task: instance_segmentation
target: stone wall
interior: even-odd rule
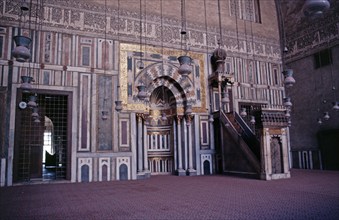
[[[316,69],[314,68],[315,59],[313,55],[305,57],[302,59],[289,63],[289,65],[294,71],[294,76],[297,82],[293,88],[291,88],[290,96],[292,97],[293,106],[292,111],[292,125],[290,129],[291,133],[291,146],[294,150],[311,149],[318,148],[317,132],[322,130],[335,129],[339,129],[339,112],[332,111],[332,102],[339,100],[339,80],[338,76],[339,72],[339,46],[331,47],[332,51],[333,64]],[[323,115],[325,111],[329,112],[330,118],[328,121],[323,120]],[[317,122],[318,117],[322,119],[323,124],[319,125]]]
[[[330,1],[331,5],[330,9],[321,16],[317,17],[305,17],[302,11],[303,2],[292,1],[284,0],[282,6],[286,35],[287,46],[289,50],[286,56],[286,65],[294,71],[294,76],[296,83],[288,92],[292,100],[293,105],[292,110],[292,124],[290,131],[291,148],[294,153],[293,160],[294,167],[298,168],[317,169],[322,168],[321,159],[321,152],[318,143],[317,134],[322,131],[335,129],[339,129],[339,112],[332,111],[332,103],[339,100],[339,80],[338,76],[339,72],[339,5],[338,1]],[[325,49],[330,49],[332,57],[332,64],[317,68],[315,66],[316,61],[314,55]],[[328,121],[324,120],[324,112],[329,112],[330,118]],[[319,117],[324,122],[320,125],[316,122]]]
[[[29,74],[35,79],[34,88],[40,90],[71,93],[70,109],[72,109],[70,123],[71,181],[87,181],[114,180],[122,178],[131,179],[137,178],[137,136],[136,113],[145,110],[139,108],[142,104],[136,97],[136,80],[140,72],[136,65],[141,53],[145,53],[149,65],[159,61],[159,57],[174,69],[178,67],[176,57],[183,53],[182,41],[180,37],[181,21],[180,1],[141,1],[142,7],[140,12],[140,1],[133,0],[107,1],[108,7],[105,14],[104,1],[56,1],[46,0],[43,5],[33,5],[32,18],[25,14],[20,16],[19,0],[12,1],[4,0],[0,6],[0,36],[2,49],[0,56],[0,82],[2,87],[7,87],[9,81],[7,73],[13,45],[12,37],[18,34],[29,36],[33,39],[32,46],[32,60],[28,63],[13,62],[13,84],[11,109],[16,109],[16,93],[20,85],[20,76]],[[234,74],[235,82],[232,88],[234,110],[238,110],[239,102],[271,104],[282,108],[283,87],[280,67],[281,61],[279,37],[274,1],[260,1],[261,13],[261,22],[255,23],[235,18],[230,15],[230,1],[220,1],[222,20],[222,46],[227,50],[226,69]],[[192,111],[197,115],[194,120],[194,154],[195,161],[194,168],[200,172],[200,150],[204,148],[203,155],[210,156],[212,151],[200,146],[199,131],[200,116],[206,118],[211,106],[207,78],[211,72],[210,55],[217,46],[219,35],[217,1],[187,0],[186,7],[189,53],[194,58],[195,66],[192,76],[185,81],[191,80],[192,84],[187,85],[188,97],[196,101]],[[122,97],[124,110],[120,113],[115,110],[115,101]],[[152,80],[161,76],[148,72],[160,70],[158,66],[145,71],[145,77],[149,74]],[[15,134],[15,113],[11,113],[10,133]],[[101,120],[101,112],[105,106],[108,113],[108,121]],[[7,183],[11,186],[12,163],[10,159]],[[10,137],[10,152],[9,159],[13,157],[14,138]],[[177,80],[181,83],[179,74],[174,74]],[[168,75],[173,74],[168,66]],[[155,86],[162,82],[154,81]],[[163,2],[162,13],[159,8]]]

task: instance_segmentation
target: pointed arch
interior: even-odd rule
[[[151,94],[153,90],[160,86],[164,85],[166,87],[172,92],[176,100],[178,107],[182,107],[188,102],[194,103],[196,101],[195,94],[194,85],[192,81],[189,77],[184,77],[179,74],[177,70],[178,68],[171,64],[167,64],[157,63],[148,66],[136,76],[135,81],[135,85],[142,84],[146,86],[146,90],[148,94]],[[137,91],[134,93],[137,94]]]

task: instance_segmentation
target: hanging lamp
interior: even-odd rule
[[[29,6],[26,0],[22,0],[22,2],[20,8],[22,11],[28,11],[29,10]]]
[[[288,118],[287,123],[288,127],[290,127],[292,123],[290,118]]]
[[[330,118],[329,113],[328,112],[324,112],[324,116],[323,117],[325,121],[329,120]]]
[[[142,26],[143,28],[142,21],[142,0],[140,0],[140,14],[139,27],[140,37],[139,35],[140,39],[140,61],[137,62],[137,66],[140,70],[144,69],[144,65],[143,58],[144,55],[142,51]]]
[[[144,100],[147,96],[146,90],[146,86],[142,84],[141,84],[137,86],[138,92],[137,96],[140,100]]]
[[[223,39],[222,32],[221,13],[220,0],[218,0],[218,9],[219,27],[219,32],[218,47],[214,50],[213,55],[214,61],[215,59],[216,71],[218,73],[224,73],[224,65],[226,58],[227,55],[226,51],[222,48],[221,47]]]
[[[178,73],[183,76],[185,77],[189,75],[192,71],[192,65],[191,67],[192,59],[192,58],[187,55],[188,50],[187,43],[187,38],[186,23],[185,0],[181,0],[181,10],[182,22],[182,26],[180,34],[181,34],[181,39],[184,40],[185,48],[185,55],[178,57],[178,60],[180,65],[178,69]]]
[[[25,93],[27,93],[32,89],[32,85],[31,82],[33,82],[33,77],[29,76],[21,76],[22,83],[20,87],[22,90],[23,88],[23,92]]]
[[[101,115],[102,120],[107,120],[108,118],[108,111],[107,110],[103,110],[102,113],[102,117]]]
[[[244,118],[245,117],[247,116],[246,108],[242,108],[241,111],[240,116]]]
[[[323,14],[324,12],[330,8],[330,2],[327,0],[306,0],[304,4],[303,9],[304,15],[309,17],[312,16],[319,16]]]
[[[180,65],[178,69],[178,73],[182,75],[183,76],[188,76],[192,71],[191,61],[192,61],[191,57],[187,56],[188,55],[184,55],[179,57],[178,56],[178,60]]]
[[[118,100],[116,102],[115,100],[115,105],[116,105],[115,109],[118,113],[119,112],[122,110],[122,101]]]
[[[226,104],[230,102],[229,96],[227,92],[223,92],[221,101],[222,101],[223,104]]]
[[[41,122],[39,118],[35,118],[37,119],[34,119],[34,123],[40,123]]]
[[[296,82],[294,78],[293,77],[293,70],[291,69],[287,69],[283,71],[283,73],[285,80],[284,78],[284,83],[286,87],[292,87],[295,83]]]
[[[12,52],[12,56],[19,62],[24,62],[28,61],[31,57],[30,46],[32,41],[31,38],[24,36],[23,36],[19,34],[13,37],[13,40],[16,46],[13,50]],[[21,29],[21,18],[22,14],[30,9],[26,1],[23,1],[20,7],[21,13],[20,18],[19,29]],[[31,12],[29,15],[29,30],[30,28],[31,16]]]
[[[36,95],[32,95],[28,97],[30,98],[29,99],[28,104],[27,102],[28,107],[33,108],[37,107],[38,106],[36,102],[37,100],[37,96]]]
[[[122,101],[120,99],[119,101],[120,86],[117,86],[117,96],[118,98],[115,102],[115,109],[118,113],[119,112],[123,109],[122,105]]]
[[[19,62],[25,62],[29,60],[31,58],[30,45],[32,41],[31,39],[25,36],[16,35],[18,36],[14,36],[13,39],[16,45],[12,52],[12,56]]]
[[[333,107],[332,108],[333,110],[338,111],[339,109],[339,102],[333,102]]]
[[[29,95],[27,106],[31,108],[39,107],[37,106],[39,105],[35,102],[37,101],[37,96],[33,95],[31,95],[30,97]]]
[[[38,109],[37,107],[33,107],[31,116],[32,116],[33,119],[37,118],[38,116],[39,118]]]
[[[108,118],[109,113],[107,109],[106,111],[106,104],[107,100],[106,95],[106,80],[104,80],[104,84],[103,91],[104,89],[103,105],[101,115],[102,113],[101,118],[103,120],[107,120]],[[105,25],[104,32],[105,30],[104,37],[104,45],[107,41],[107,0],[105,0],[105,14],[104,12],[105,20]],[[107,58],[107,49],[106,45],[105,44],[104,46],[104,62],[102,62],[104,66],[104,76],[106,76]]]
[[[122,105],[122,101],[119,99],[120,95],[120,87],[119,83],[120,83],[119,77],[118,76],[117,87],[117,100],[115,102],[115,109],[118,113],[119,112],[123,109]],[[120,0],[118,0],[118,9],[117,18],[119,24],[120,21]],[[119,41],[120,25],[118,25],[118,32],[117,36],[118,38],[118,42],[121,42]]]
[[[289,97],[285,97],[284,99],[284,103],[285,107],[289,108],[290,107],[292,106],[291,98]]]
[[[251,116],[251,118],[250,122],[253,126],[255,124],[256,120],[255,121],[255,116]]]
[[[38,109],[39,111],[38,107],[33,107],[31,117],[32,115],[33,122],[36,123],[40,123],[41,122],[39,118],[40,118],[39,114],[38,113]]]

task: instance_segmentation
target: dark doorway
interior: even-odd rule
[[[338,145],[339,141],[339,129],[334,129],[330,130],[325,130],[318,132],[317,137],[320,148],[323,161],[323,168],[327,170],[339,170],[339,159],[338,161],[339,155],[339,149]]]
[[[14,181],[19,182],[24,181],[28,182],[34,179],[47,180],[70,179],[70,156],[69,143],[70,112],[69,103],[71,102],[70,97],[70,93],[60,93],[54,92],[52,95],[51,91],[46,92],[36,91],[32,93],[23,93],[18,89],[17,98],[16,124],[15,135],[14,164]],[[29,103],[33,96],[35,96],[36,107],[32,107]],[[23,103],[27,104],[26,108]]]
[[[89,182],[89,166],[87,165],[83,165],[81,168],[81,182]]]
[[[121,164],[119,168],[119,179],[122,180],[128,180],[128,168],[126,164]]]
[[[203,163],[204,171],[204,175],[210,175],[211,174],[210,171],[210,162],[207,160],[206,159]]]

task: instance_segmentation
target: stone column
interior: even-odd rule
[[[221,111],[223,107],[222,104],[221,100],[222,98],[221,94],[222,92],[221,85],[221,81],[218,81],[218,89],[219,103],[219,111]]]
[[[177,172],[179,176],[183,176],[186,175],[184,169],[183,171],[182,160],[182,147],[181,142],[182,144],[181,137],[181,126],[182,116],[177,116],[177,146],[178,162],[178,168]]]
[[[187,127],[188,137],[188,160],[189,164],[188,169],[188,173],[190,176],[195,175],[196,175],[196,171],[193,166],[193,154],[192,137],[192,128],[191,124],[192,120],[192,116],[190,115],[188,115],[186,119],[187,123],[186,122]]]
[[[186,120],[184,119],[182,120],[183,126],[183,147],[184,151],[183,160],[184,161],[183,168],[184,170],[188,170],[188,148],[187,144],[188,146],[187,132],[188,128],[187,130]]]
[[[288,144],[287,133],[286,129],[282,128],[284,129],[281,129],[281,142],[282,146],[281,153],[283,156],[283,162],[282,160],[283,166],[283,173],[285,174],[285,178],[289,178],[290,177],[289,160]],[[309,156],[311,156],[310,159],[312,159],[312,155]],[[312,167],[312,163],[310,163],[311,165]],[[312,162],[311,160],[310,162]]]
[[[173,133],[172,132],[173,136],[173,149],[174,159],[173,158],[174,170],[177,171],[178,169],[178,153],[177,146],[175,146],[175,143],[177,143],[176,135],[177,133],[177,124],[175,119],[173,119],[172,129]],[[169,141],[169,148],[171,148],[171,143],[172,141]],[[169,137],[170,139],[171,140],[171,136]]]
[[[4,187],[5,185],[5,176],[6,164],[6,160],[5,158],[1,158],[1,163],[0,178],[0,187]]]
[[[213,88],[211,84],[209,85],[210,87],[209,91],[210,93],[210,101],[209,99],[210,105],[210,112],[213,112],[213,109],[215,109],[214,97],[213,92]]]
[[[260,178],[265,180],[267,179],[266,174],[266,160],[267,162],[266,150],[265,150],[267,143],[268,130],[266,129],[264,129],[262,133],[263,134],[261,139],[260,154],[261,159],[260,170]]]
[[[209,120],[209,124],[210,130],[209,128],[210,133],[209,131],[210,137],[209,136],[210,141],[210,149],[213,150],[215,149],[214,134],[214,126],[213,124],[214,120],[212,115],[211,114]]]
[[[150,175],[150,173],[148,165],[148,146],[149,142],[148,144],[147,131],[147,127],[145,123],[144,125],[144,133],[143,137],[144,141],[143,143],[144,143],[143,147],[144,153],[144,169],[145,175],[149,177]]]
[[[142,114],[137,113],[137,124],[138,128],[137,133],[138,139],[137,137],[138,144],[137,142],[138,154],[138,163],[137,161],[138,167],[138,173],[141,173],[143,170],[143,149],[142,128],[143,128],[142,123]]]
[[[138,160],[137,155],[138,146],[137,145],[138,140],[137,137],[137,117],[135,113],[131,113],[131,150],[132,154],[131,165],[130,171],[131,169],[131,178],[134,180],[138,178],[137,173],[137,165],[138,167],[137,160]]]
[[[226,81],[225,89],[225,93],[224,94],[228,99],[227,98],[228,102],[225,103],[225,112],[230,112],[231,111],[230,108],[230,101],[231,97],[229,96],[229,92],[227,87],[227,83]]]

